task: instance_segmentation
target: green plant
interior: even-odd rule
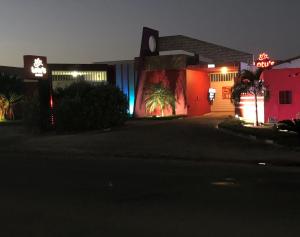
[[[171,107],[173,115],[175,115],[175,106],[176,100],[174,94],[167,88],[162,85],[162,83],[158,83],[156,84],[152,84],[146,87],[145,90],[144,99],[147,111],[152,114],[158,107],[160,109],[162,118],[164,115],[164,110],[169,107]]]
[[[93,84],[81,81],[73,84],[66,88],[57,90],[54,94],[55,114],[56,127],[58,131],[79,131],[97,129],[108,128],[114,126],[122,125],[126,120],[128,116],[128,101],[125,95],[117,88],[113,86],[105,84]]]
[[[262,69],[259,69],[254,72],[247,70],[243,70],[238,77],[238,81],[237,82],[232,89],[232,95],[231,97],[234,103],[237,104],[240,102],[241,95],[244,94],[250,94],[254,95],[255,101],[255,108],[256,118],[255,125],[258,126],[258,108],[257,97],[263,95],[267,95],[266,91],[267,91],[265,86],[263,82],[260,77],[263,71]]]
[[[39,96],[34,96],[30,98],[26,98],[22,103],[23,103],[23,123],[27,129],[35,131],[41,130],[41,108],[40,101],[38,97]]]
[[[227,128],[228,127],[242,127],[245,123],[245,122],[239,119],[231,117],[225,119],[218,125],[221,127]]]
[[[23,85],[22,80],[18,78],[15,76],[11,76],[4,74],[0,74],[0,120],[2,120],[5,118],[9,120],[14,120],[15,116],[14,108],[16,104],[17,104],[22,101],[23,95],[22,93],[23,89]]]

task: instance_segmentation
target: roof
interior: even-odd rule
[[[182,50],[196,54],[198,54],[201,59],[212,63],[240,62],[251,63],[253,60],[253,56],[252,54],[233,49],[207,42],[185,36],[181,35],[176,35],[174,36],[167,36],[159,38],[159,51],[167,51]]]
[[[300,55],[298,56],[284,60],[281,60],[277,62],[275,66],[280,65],[286,63],[291,63],[293,61],[300,59]]]
[[[110,61],[98,62],[94,62],[94,64],[103,64],[112,65],[127,64],[134,64],[134,60],[118,60],[114,61]]]
[[[48,64],[50,71],[56,70],[59,71],[106,71],[112,68],[110,67],[112,66],[105,64]]]

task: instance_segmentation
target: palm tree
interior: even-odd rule
[[[0,107],[2,107],[3,111],[4,116],[8,118],[10,120],[14,120],[15,116],[14,110],[14,106],[22,100],[23,96],[16,93],[10,93],[6,94],[0,94],[1,102],[2,106],[1,105]]]
[[[162,118],[164,115],[164,110],[169,107],[171,107],[173,115],[175,115],[175,102],[176,102],[174,94],[169,89],[162,85],[162,83],[158,83],[156,84],[152,84],[145,88],[145,95],[144,99],[147,111],[152,114],[155,110],[155,109],[160,108]]]
[[[11,76],[4,74],[0,74],[0,117],[4,118],[5,117],[9,119],[14,119],[14,106],[21,101],[23,96],[22,97],[23,85],[22,80],[20,79],[15,76]]]
[[[255,107],[256,119],[255,124],[257,127],[259,122],[258,119],[258,108],[257,97],[260,96],[265,95],[266,89],[263,82],[260,77],[263,71],[262,69],[257,69],[257,70],[253,72],[249,70],[243,70],[238,77],[238,81],[237,82],[232,89],[232,99],[237,105],[240,101],[240,98],[242,94],[250,94],[254,95],[255,101]]]
[[[5,104],[6,104],[5,100],[1,97],[0,98],[0,121],[4,120],[5,112],[5,106],[6,108]]]

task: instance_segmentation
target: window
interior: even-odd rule
[[[220,82],[229,81],[233,81],[236,76],[237,76],[237,72],[231,72],[226,74],[218,73],[213,73],[209,74],[209,75],[211,82]]]
[[[107,80],[107,72],[105,71],[52,71],[52,80],[55,81],[61,81],[70,80],[75,81],[82,80],[82,79],[87,81],[94,82],[106,82]]]
[[[292,104],[292,92],[290,91],[280,91],[279,94],[279,104]]]

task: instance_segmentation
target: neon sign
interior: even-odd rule
[[[276,62],[270,59],[268,54],[264,53],[262,53],[261,55],[260,53],[258,60],[253,64],[258,68],[269,68],[273,66],[274,66],[275,63]]]
[[[31,66],[31,71],[35,76],[36,77],[42,77],[47,74],[47,70],[44,66],[43,62],[40,58],[36,58],[35,60],[34,58],[34,62],[32,68]]]

